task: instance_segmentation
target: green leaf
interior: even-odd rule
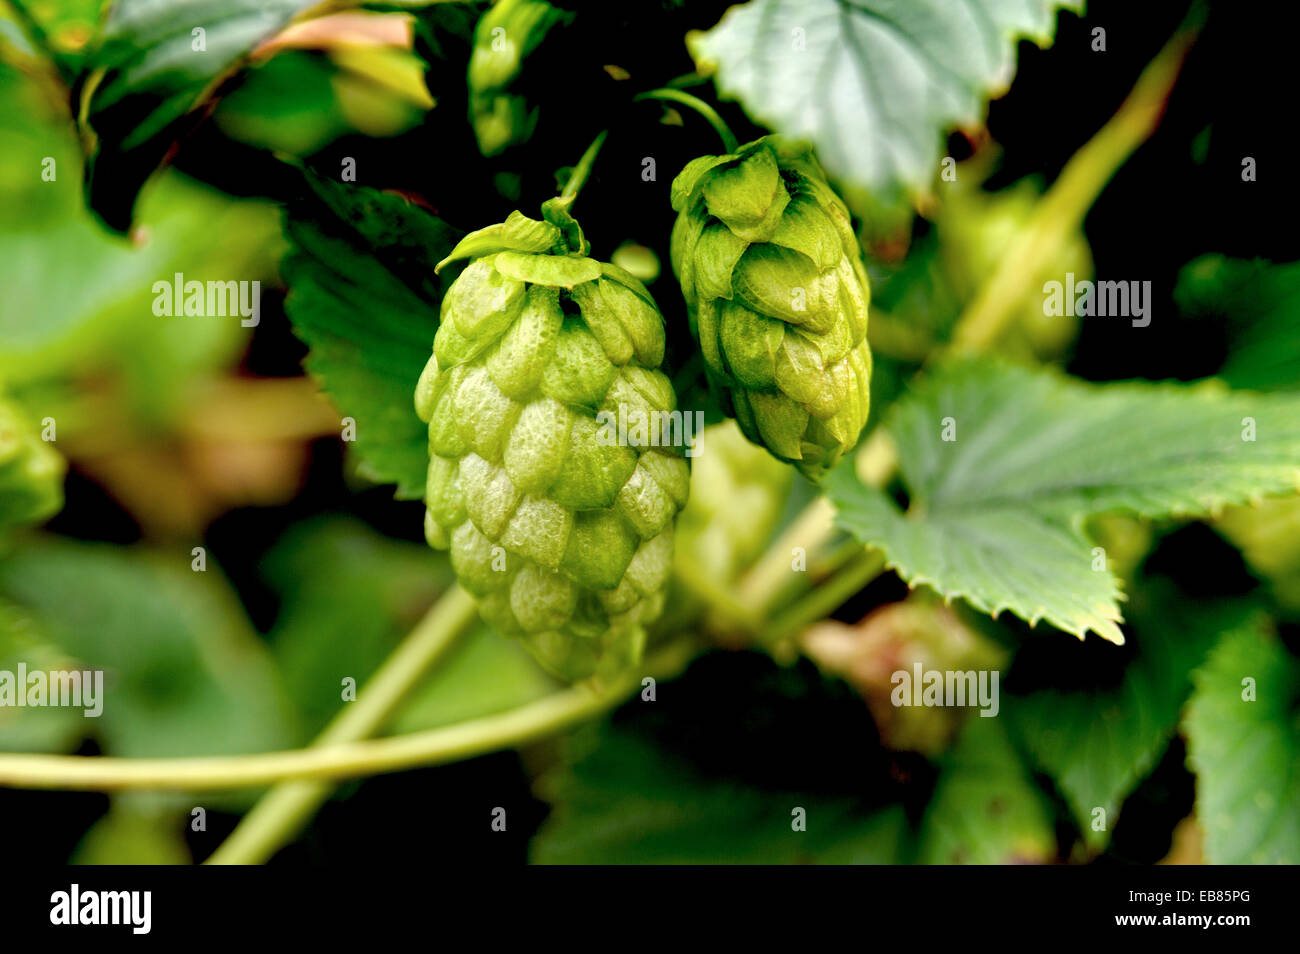
[[[911,850],[912,834],[900,802],[892,797],[888,757],[879,749],[870,716],[860,698],[840,681],[824,679],[810,662],[782,668],[757,653],[712,653],[697,659],[681,677],[655,685],[655,701],[631,700],[604,724],[589,726],[567,739],[569,762],[541,778],[538,790],[554,807],[532,844],[531,859],[540,863],[899,863]]]
[[[1225,325],[1229,341],[1229,355],[1217,376],[1236,388],[1266,391],[1300,389],[1300,263],[1277,265],[1262,261],[1236,260],[1209,254],[1190,263],[1180,273],[1174,297],[1184,318],[1217,320]]]
[[[427,434],[413,407],[415,386],[431,352],[443,285],[434,273],[434,265],[450,251],[458,236],[448,225],[396,195],[338,183],[307,173],[308,193],[288,209],[285,229],[294,246],[283,267],[289,291],[286,307],[295,332],[312,350],[304,363],[343,414],[356,420],[356,447],[368,476],[379,483],[396,483],[399,498],[422,498],[427,470]]]
[[[715,65],[720,93],[740,100],[752,118],[787,136],[811,141],[827,171],[847,187],[891,198],[907,191],[923,191],[934,178],[946,130],[982,122],[988,98],[1004,91],[1014,72],[1016,41],[1023,35],[1046,46],[1054,34],[1056,8],[1081,9],[1083,0],[971,0],[957,5],[943,0],[914,0],[908,4],[879,0],[753,0],[733,8],[709,31],[687,37],[693,55],[703,70]]]
[[[402,707],[388,731],[398,735],[484,717],[522,706],[558,691],[560,685],[540,668],[519,641],[502,637],[484,624],[473,630]]]
[[[175,809],[170,811],[145,803],[138,797],[117,796],[107,814],[96,822],[86,833],[69,862],[76,865],[187,865],[192,863],[192,858],[183,837],[182,821],[176,817]]]
[[[122,387],[130,411],[153,423],[178,413],[196,379],[237,359],[251,332],[235,317],[162,317],[153,312],[155,281],[172,282],[178,271],[188,280],[272,280],[283,248],[274,208],[267,202],[235,200],[194,183],[173,170],[164,174],[141,203],[138,230],[131,243],[106,233],[87,211],[81,196],[81,171],[76,138],[65,116],[33,79],[0,63],[0,186],[0,283],[8,290],[0,316],[0,379],[26,400],[28,385],[48,382],[55,395],[34,397],[27,406],[34,420],[55,416],[61,440],[89,426],[101,427],[105,409],[102,396],[90,412],[68,383],[84,375]],[[55,161],[55,182],[28,173],[47,156]]]
[[[192,572],[188,549],[159,554],[102,545],[79,544],[50,538],[27,542],[21,555],[0,562],[0,593],[28,610],[42,630],[76,667],[104,671],[103,710],[98,718],[82,718],[82,733],[95,736],[106,753],[126,757],[218,755],[277,750],[295,742],[295,718],[264,645],[251,628],[240,604],[211,566],[206,573]]]
[[[631,731],[611,727],[586,740],[593,748],[551,792],[557,807],[532,843],[531,862],[543,864],[785,864],[814,862],[834,864],[886,864],[899,862],[908,836],[903,808],[896,805],[878,811],[864,811],[851,799],[770,790],[705,775]],[[797,807],[805,810],[807,831],[794,831],[792,825]]]
[[[79,709],[67,707],[19,708],[0,706],[0,751],[57,753],[74,750],[87,731],[87,720]],[[0,598],[0,672],[17,673],[20,664],[25,665],[28,672],[41,671],[47,672],[75,668],[75,661],[52,643],[49,634],[32,613],[4,598]]]
[[[297,525],[279,541],[264,561],[266,581],[280,598],[280,611],[269,638],[288,690],[301,711],[307,736],[315,735],[342,706],[342,679],[353,678],[359,690],[418,622],[433,600],[453,581],[448,560],[425,545],[388,539],[357,520],[332,516]],[[556,690],[558,685],[538,668],[518,641],[504,639],[481,625],[463,639],[401,707],[386,731],[401,734],[480,717],[523,705]]]
[[[307,736],[315,735],[342,706],[342,679],[351,677],[359,689],[416,623],[438,594],[452,581],[448,562],[423,544],[389,540],[356,519],[329,516],[293,526],[263,559],[264,579],[278,597],[280,610],[268,638],[288,690],[301,712]]]
[[[1220,634],[1259,626],[1250,606],[1238,602],[1207,604],[1192,601],[1153,580],[1138,590],[1132,621],[1134,637],[1124,649],[1065,643],[1054,663],[1069,688],[1044,688],[1025,695],[1003,695],[1004,712],[1014,731],[1039,768],[1055,780],[1089,846],[1098,851],[1106,846],[1119,815],[1121,803],[1154,766],[1175,733],[1181,708],[1191,690],[1191,675]],[[1105,828],[1093,831],[1093,812],[1099,808],[1105,811]],[[1108,656],[1096,667],[1097,655]]]
[[[982,864],[1043,863],[1056,858],[1057,847],[1050,804],[1034,783],[1009,739],[1003,720],[971,716],[954,748],[949,752],[922,821],[917,862],[923,864]]]
[[[1086,516],[1113,511],[1144,517],[1200,516],[1230,504],[1295,490],[1300,484],[1300,399],[1230,392],[1212,382],[1197,386],[1142,383],[1097,385],[990,361],[962,361],[945,366],[892,407],[885,424],[898,447],[901,473],[911,499],[906,516],[885,494],[861,484],[850,461],[832,473],[826,484],[841,524],[864,543],[883,549],[888,563],[913,585],[928,584],[946,598],[962,598],[994,617],[1006,609],[1034,625],[1039,619],[1082,638],[1089,630],[1121,643],[1118,580],[1099,561],[1081,527]]]
[[[1216,864],[1295,864],[1300,862],[1300,734],[1300,663],[1272,633],[1256,626],[1231,633],[1213,650],[1207,663],[1194,675],[1195,689],[1188,704],[1183,726],[1188,742],[1188,763],[1197,776],[1196,814],[1205,832],[1206,859]]]
[[[224,76],[237,67],[258,44],[283,29],[293,16],[320,0],[115,0],[94,46],[84,59],[77,85],[83,130],[93,138],[86,183],[88,204],[110,228],[123,233],[130,228],[135,201],[141,187],[164,160],[169,149],[202,117],[197,108],[206,102]]]

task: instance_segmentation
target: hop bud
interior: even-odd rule
[[[622,270],[586,257],[580,230],[529,219],[516,212],[504,223],[469,235],[448,258],[473,258],[446,293],[431,358],[416,388],[416,410],[429,427],[426,537],[433,547],[448,548],[460,582],[479,599],[482,616],[502,634],[523,637],[544,666],[570,680],[634,663],[644,641],[644,626],[661,612],[672,562],[674,521],[689,495],[689,469],[680,447],[620,445],[611,421],[662,421],[675,410],[676,394],[659,368],[666,344],[661,315],[645,287]]]
[[[672,259],[706,363],[729,413],[734,414],[746,436],[816,480],[856,443],[868,417],[871,358],[866,339],[869,285],[846,208],[830,188],[812,154],[767,136],[728,155],[700,157],[689,163],[672,185],[672,205],[678,214],[671,241]]]
[[[495,156],[512,145],[525,141],[532,133],[537,121],[537,112],[523,96],[511,91],[527,56],[538,46],[552,27],[566,19],[566,14],[542,0],[500,0],[480,17],[475,30],[474,44],[467,76],[471,120],[482,155]]]
[[[56,512],[62,504],[62,480],[66,466],[61,456],[44,442],[13,405],[0,397],[0,530],[17,524],[39,522]]]

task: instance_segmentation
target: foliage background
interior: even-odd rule
[[[363,681],[451,580],[447,562],[422,544],[422,506],[371,480],[410,470],[379,447],[344,451],[335,413],[302,370],[327,371],[331,354],[387,367],[373,348],[361,360],[313,292],[338,271],[337,243],[357,221],[330,179],[353,156],[362,186],[385,190],[386,259],[389,300],[366,300],[381,323],[431,341],[409,318],[437,299],[414,206],[461,232],[536,206],[601,127],[613,131],[576,211],[602,259],[626,240],[656,248],[666,267],[670,178],[693,155],[716,148],[712,133],[690,113],[668,126],[660,103],[629,105],[607,62],[658,82],[695,69],[683,36],[717,23],[727,3],[629,4],[636,43],[602,3],[578,3],[571,33],[528,68],[564,80],[527,87],[543,109],[537,132],[518,152],[484,161],[464,120],[464,34],[482,3],[417,9],[413,52],[363,42],[309,41],[264,57],[222,87],[220,100],[141,195],[130,240],[115,236],[85,208],[81,152],[64,85],[32,49],[12,12],[0,24],[0,379],[23,406],[54,414],[69,467],[65,507],[42,528],[12,539],[0,566],[1,658],[73,658],[111,669],[128,701],[93,731],[53,710],[0,719],[0,750],[159,755],[248,752],[306,744],[331,714],[341,674]],[[718,650],[699,658],[650,713],[634,705],[571,736],[450,766],[347,784],[275,863],[387,863],[431,851],[446,861],[1074,861],[1149,863],[1162,859],[1295,860],[1296,831],[1213,830],[1204,848],[1194,818],[1197,765],[1209,775],[1233,747],[1192,754],[1175,724],[1187,691],[1240,653],[1287,679],[1300,646],[1300,553],[1261,541],[1258,521],[1227,519],[1112,523],[1101,529],[1113,550],[1132,549],[1126,649],[954,608],[955,623],[1015,656],[1010,678],[1019,702],[927,755],[890,747],[854,686],[806,660],[776,662],[763,652]],[[1089,319],[1056,362],[1088,381],[1224,378],[1235,387],[1288,392],[1298,386],[1296,237],[1276,92],[1287,87],[1283,24],[1262,29],[1254,10],[1215,2],[1158,127],[1103,191],[1083,225],[1097,275],[1153,282],[1152,325]],[[1051,47],[1019,42],[1014,84],[990,106],[986,128],[951,134],[946,150],[998,191],[1030,177],[1047,183],[1110,116],[1187,12],[1187,4],[1098,2],[1083,17],[1061,12]],[[109,796],[0,789],[0,811],[15,855],[39,861],[201,861],[220,843],[255,796]],[[402,713],[394,732],[445,724],[538,698],[553,686],[514,646],[480,630]],[[861,203],[876,300],[894,320],[943,336],[946,311],[932,275],[951,247],[940,208],[899,230],[896,218]],[[179,269],[189,278],[261,278],[266,286],[260,327],[154,318],[149,285]],[[26,5],[48,34],[65,79],[80,76],[100,5],[87,1]],[[100,217],[121,229],[130,221],[131,176],[144,180],[155,159],[100,153]],[[1276,714],[1277,744],[1245,773],[1282,799],[1297,751],[1293,708]],[[671,366],[691,388],[685,310],[668,274],[651,286],[668,320]],[[834,614],[849,624],[908,593],[892,572],[876,580]],[[917,365],[877,340],[876,418]],[[1083,833],[1078,818],[1111,798],[1123,808],[1109,838]],[[797,844],[788,835],[789,804],[808,805],[818,824]],[[1210,695],[1191,708],[1183,729],[1224,727]],[[742,142],[762,133],[734,102],[721,109]],[[1241,818],[1232,791],[1201,791],[1218,813]],[[1090,742],[1100,711],[1132,736]],[[1266,527],[1300,526],[1294,505],[1273,504]],[[187,830],[191,805],[209,808],[207,832]],[[193,545],[209,550],[205,577],[187,570]],[[57,185],[39,181],[41,156],[59,160]],[[491,832],[487,812],[508,806],[509,831]],[[1259,182],[1241,182],[1240,156],[1257,157]],[[1107,27],[1107,52],[1089,49],[1094,25]],[[1061,753],[1096,752],[1096,764],[1061,763]],[[658,181],[640,180],[643,156],[656,157]],[[366,288],[365,262],[351,258],[348,276]],[[1248,655],[1276,630],[1270,656]],[[399,374],[390,400],[409,402]],[[1241,726],[1246,741],[1274,728]],[[811,493],[798,484],[789,510]]]

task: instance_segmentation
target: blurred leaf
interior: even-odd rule
[[[290,294],[286,306],[296,334],[312,349],[304,364],[343,413],[356,419],[356,445],[369,477],[379,483],[396,483],[398,498],[422,498],[427,471],[427,433],[414,411],[414,387],[431,353],[443,287],[433,267],[452,247],[459,235],[442,221],[394,194],[336,183],[307,172],[308,191],[287,212],[285,229],[294,246],[283,267]]]
[[[1300,497],[1263,500],[1255,505],[1228,508],[1215,524],[1216,529],[1241,550],[1243,557],[1254,572],[1269,581],[1273,597],[1281,607],[1292,613],[1300,612]]]
[[[269,638],[287,688],[302,713],[305,731],[314,736],[341,706],[342,679],[352,677],[360,688],[452,579],[449,564],[425,545],[389,540],[355,519],[332,516],[293,526],[264,559],[264,577],[280,598],[280,611]]]
[[[117,547],[88,545],[47,538],[28,542],[21,555],[0,561],[0,592],[30,610],[55,645],[76,661],[74,667],[105,671],[103,715],[85,720],[84,732],[95,735],[106,753],[126,757],[217,755],[277,750],[297,739],[295,718],[268,653],[249,625],[241,606],[213,567],[203,574],[190,571],[188,550],[163,555]]]
[[[1121,643],[1118,582],[1110,569],[1093,570],[1095,558],[1080,525],[1088,515],[1117,511],[1145,517],[1196,516],[1264,495],[1294,492],[1300,472],[1300,401],[1292,397],[1234,393],[1215,386],[1129,383],[1100,386],[991,361],[958,361],[935,372],[892,407],[886,425],[897,445],[902,476],[911,497],[906,517],[886,495],[859,482],[850,459],[829,476],[827,486],[842,525],[864,543],[882,548],[889,562],[911,585],[928,584],[946,598],[960,597],[993,616],[1007,609],[1033,624],[1040,619],[1082,638],[1089,630]],[[1256,440],[1243,440],[1246,418],[1253,420]],[[955,439],[942,439],[949,418]]]
[[[519,641],[503,637],[481,624],[471,632],[401,709],[388,730],[394,735],[453,724],[502,712],[537,700],[558,690],[558,684],[538,666]]]
[[[968,720],[956,746],[947,755],[920,828],[919,864],[983,864],[1044,863],[1056,858],[1057,847],[1050,804],[1034,782],[1008,738],[1004,720],[974,716]]]
[[[791,864],[795,863],[884,864],[899,862],[908,835],[905,817],[900,805],[873,812],[860,810],[855,800],[759,789],[733,781],[709,778],[685,766],[669,752],[645,741],[626,729],[606,728],[600,733],[594,748],[555,789],[556,808],[532,843],[531,862],[545,864]],[[792,829],[796,807],[806,811],[806,831]]]
[[[0,706],[0,752],[65,752],[75,748],[91,726],[81,710],[66,707],[16,708]],[[17,673],[21,662],[29,672],[40,671],[47,672],[73,668],[76,662],[52,644],[49,634],[28,611],[0,596],[0,672]]]
[[[1087,684],[1067,689],[1043,689],[1024,696],[1003,694],[1004,713],[1038,766],[1056,781],[1086,842],[1096,850],[1104,848],[1119,816],[1121,803],[1155,764],[1174,735],[1183,703],[1191,690],[1191,675],[1220,634],[1259,626],[1249,606],[1239,603],[1195,603],[1153,580],[1139,592],[1132,619],[1134,638],[1126,649],[1104,648],[1121,670],[1117,686]],[[1087,656],[1083,643],[1061,647],[1068,680],[1074,684]],[[1093,810],[1105,810],[1105,830],[1093,831]]]
[[[312,52],[291,50],[279,53],[270,59],[249,69],[238,87],[218,104],[212,120],[224,133],[244,143],[297,156],[311,155],[350,129],[342,116],[331,81],[336,73],[328,59]]]
[[[421,544],[393,541],[351,518],[333,517],[311,521],[292,528],[268,555],[263,566],[267,582],[280,596],[280,612],[269,638],[289,692],[300,708],[308,735],[315,735],[341,707],[342,679],[352,677],[360,689],[452,581],[452,573],[446,557]],[[401,708],[387,731],[400,734],[476,718],[522,705],[556,690],[556,683],[540,670],[518,642],[504,639],[482,625],[470,632]]]
[[[89,829],[68,863],[76,865],[187,865],[193,862],[182,835],[181,824],[173,810],[151,811],[139,806],[131,799],[120,797],[114,799],[109,812]]]
[[[295,14],[316,4],[320,0],[117,0],[111,6],[97,42],[84,61],[75,92],[81,102],[81,125],[94,136],[86,183],[88,204],[109,228],[125,233],[130,227],[136,196],[172,146],[201,116],[195,111],[206,101],[221,78],[239,64],[257,45],[283,28]]]
[[[0,153],[0,281],[7,289],[5,308],[0,310],[0,374],[16,392],[58,377],[61,389],[71,390],[80,376],[122,386],[132,413],[160,419],[175,413],[184,391],[201,371],[230,362],[249,336],[237,318],[165,318],[153,314],[153,283],[182,271],[189,280],[264,280],[271,276],[282,245],[270,204],[234,200],[169,172],[142,204],[139,228],[132,243],[107,235],[86,212],[80,196],[80,165],[75,140],[65,118],[54,114],[34,82],[0,63],[0,134],[7,146]],[[108,411],[98,406],[93,423],[67,407],[67,395],[44,395],[29,408],[37,417],[56,416],[61,438],[90,424],[101,426]],[[42,181],[44,159],[54,160],[55,182]]]
[[[1215,319],[1225,324],[1229,339],[1229,354],[1218,376],[1236,388],[1265,391],[1300,389],[1300,263],[1278,264],[1230,259],[1217,255],[1206,255],[1190,263],[1180,273],[1174,299],[1184,317]]]
[[[1205,854],[1211,864],[1297,864],[1300,860],[1300,766],[1300,723],[1296,720],[1300,699],[1300,663],[1272,633],[1257,625],[1227,634],[1194,677],[1195,689],[1189,702],[1183,725],[1188,742],[1188,763],[1197,776],[1196,814],[1205,832]],[[1244,684],[1249,679],[1253,694],[1247,699]]]
[[[63,482],[66,466],[64,459],[49,443],[42,439],[38,425],[26,417],[22,411],[0,391],[0,534],[17,525],[41,522],[59,510],[63,502]]]
[[[875,743],[873,724],[860,699],[840,681],[824,679],[808,661],[786,669],[755,653],[713,653],[696,660],[682,677],[658,684],[654,701],[632,700],[602,726],[591,726],[570,740],[573,763],[542,778],[542,793],[555,808],[532,844],[531,861],[543,863],[892,863],[905,859],[911,836],[901,804],[893,800],[888,759]],[[796,809],[803,809],[806,830],[795,830]]]
[[[717,67],[719,92],[740,100],[752,118],[789,137],[810,140],[828,172],[849,187],[888,201],[927,188],[936,173],[945,131],[955,126],[972,126],[982,122],[988,98],[1007,89],[1014,72],[1016,41],[1024,35],[1046,46],[1053,38],[1057,8],[1081,9],[1083,0],[1031,0],[1025,3],[978,0],[956,5],[940,0],[917,0],[904,4],[882,0],[754,0],[730,9],[713,29],[687,39],[700,68]]]

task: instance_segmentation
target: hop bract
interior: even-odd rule
[[[856,443],[868,417],[871,358],[866,338],[870,288],[849,216],[810,152],[767,136],[728,155],[699,157],[688,164],[672,185],[672,206],[679,214],[672,234],[671,257],[712,379],[747,437],[816,480]]]
[[[569,680],[620,669],[639,658],[646,624],[661,612],[672,563],[674,521],[689,495],[689,470],[681,446],[621,446],[603,413],[646,421],[676,411],[676,398],[669,380],[658,369],[666,345],[661,315],[645,287],[617,267],[586,257],[580,231],[529,219],[516,212],[503,224],[468,235],[448,258],[472,258],[445,295],[432,355],[416,389],[416,410],[429,425],[426,537],[434,547],[447,548],[461,583],[479,599],[482,616],[502,634],[522,637],[545,666]]]

